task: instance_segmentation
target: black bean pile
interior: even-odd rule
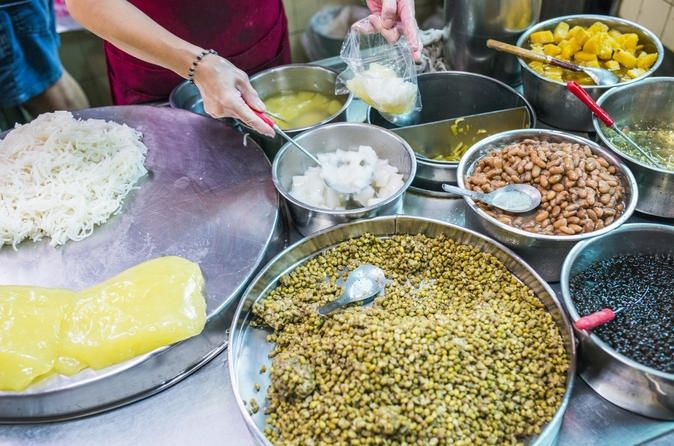
[[[518,444],[539,433],[558,409],[564,394],[569,363],[561,335],[550,314],[530,289],[517,279],[495,256],[447,238],[399,235],[386,240],[367,235],[340,244],[318,255],[281,278],[279,286],[253,308],[258,324],[274,329],[267,339],[274,344],[270,374],[271,384],[261,408],[267,415],[266,437],[276,446],[364,446]],[[382,267],[388,280],[384,295],[377,298],[371,306],[352,306],[323,317],[317,314],[317,307],[335,299],[342,291],[336,280],[364,262]]]
[[[625,306],[625,310],[617,315],[615,320],[597,328],[592,331],[618,352],[642,364],[667,373],[674,373],[674,254],[656,254],[654,255],[627,255],[614,257],[597,262],[583,272],[572,279],[570,284],[571,294],[579,314],[586,315],[607,307],[616,310]],[[639,303],[635,303],[642,295],[645,297]]]

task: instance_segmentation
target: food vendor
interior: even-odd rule
[[[67,5],[72,16],[91,31],[106,40],[105,49],[113,101],[117,104],[131,104],[164,99],[183,78],[192,80],[200,90],[206,112],[215,117],[233,117],[241,120],[261,133],[273,136],[273,130],[251,111],[247,104],[259,109],[264,109],[264,105],[250,83],[247,74],[277,65],[289,63],[290,57],[287,23],[281,0],[222,1],[200,0],[68,0]],[[395,40],[403,33],[412,43],[412,50],[418,59],[420,55],[413,0],[367,0],[371,13],[369,31],[380,31],[388,40]]]

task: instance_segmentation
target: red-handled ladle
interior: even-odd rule
[[[605,324],[615,319],[616,315],[622,312],[627,308],[641,302],[648,292],[648,286],[643,294],[638,299],[614,311],[608,307],[588,315],[584,316],[578,319],[574,324],[575,327],[580,330],[591,330],[597,327]]]
[[[566,85],[567,89],[585,104],[592,113],[598,118],[608,127],[617,133],[624,140],[636,149],[656,167],[661,168],[657,160],[640,147],[636,142],[621,130],[619,128],[607,111],[600,107],[590,95],[575,81],[569,81]]]

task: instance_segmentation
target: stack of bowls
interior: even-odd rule
[[[290,194],[293,176],[303,175],[307,169],[315,165],[311,160],[293,145],[288,143],[281,148],[274,160],[272,168],[272,175],[275,186],[285,200],[298,233],[306,236],[317,231],[329,228],[335,225],[356,220],[397,213],[400,209],[404,192],[409,188],[416,171],[416,163],[414,152],[404,140],[390,131],[372,125],[353,123],[333,123],[304,132],[295,139],[314,155],[339,150],[357,150],[360,145],[370,146],[376,152],[379,159],[388,160],[389,164],[397,168],[399,173],[403,175],[404,185],[393,195],[374,205],[361,208],[344,210],[331,210],[316,207],[301,201]]]
[[[589,140],[562,132],[540,129],[526,129],[500,133],[476,143],[462,158],[457,173],[459,186],[465,188],[465,178],[470,175],[477,162],[491,153],[499,150],[510,144],[529,139],[539,139],[557,143],[567,142],[586,145],[590,147],[593,153],[600,155],[617,168],[617,175],[621,177],[625,191],[625,209],[621,216],[612,223],[597,231],[563,236],[532,233],[503,223],[480,208],[472,199],[465,197],[470,212],[465,216],[471,219],[488,234],[511,248],[535,268],[545,280],[555,282],[560,280],[560,270],[565,256],[577,242],[610,232],[626,222],[635,209],[638,196],[636,182],[631,172],[620,159],[608,150]]]
[[[571,93],[567,90],[564,82],[560,82],[547,78],[530,68],[526,60],[518,59],[522,69],[523,92],[526,98],[531,102],[539,119],[549,125],[561,129],[585,132],[593,131],[591,111]],[[557,24],[563,21],[567,23],[572,27],[577,25],[587,27],[598,21],[607,25],[611,28],[624,33],[628,32],[638,34],[640,42],[644,42],[644,50],[650,53],[657,52],[658,58],[645,75],[640,78],[618,84],[623,85],[631,84],[652,74],[661,65],[664,55],[663,45],[651,31],[633,22],[615,17],[600,15],[571,15],[547,20],[534,26],[521,35],[517,43],[520,47],[529,48],[529,40],[531,35],[536,32],[546,30],[553,30]],[[583,88],[596,100],[612,86],[584,86]]]
[[[630,126],[640,124],[671,129],[674,118],[674,78],[668,77],[657,77],[615,88],[603,95],[598,102],[615,120],[619,127]],[[633,172],[639,188],[639,198],[636,208],[640,212],[659,217],[674,218],[674,171],[655,167],[648,163],[643,162],[623,152],[611,142],[608,138],[612,131],[607,128],[595,116],[592,123],[599,139],[618,154],[625,162]]]

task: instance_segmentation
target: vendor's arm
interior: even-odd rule
[[[170,70],[183,77],[187,77],[189,67],[203,49],[176,36],[158,24],[133,5],[124,0],[67,0],[67,6],[71,15],[85,27],[122,50],[138,58]],[[260,110],[264,110],[264,105],[251,85],[246,74],[237,68],[224,58],[214,55],[208,55],[201,60],[195,72],[194,80],[202,95],[206,112],[215,117],[235,117],[262,133],[273,137],[274,131],[250,110],[246,102]]]

